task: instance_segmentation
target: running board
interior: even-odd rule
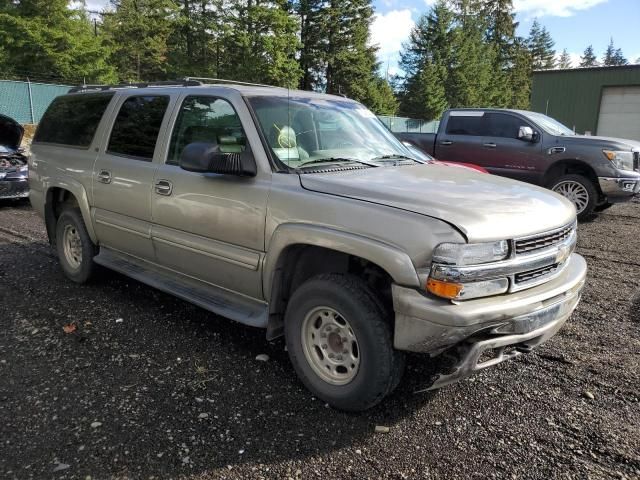
[[[102,247],[98,256],[93,258],[96,263],[125,275],[157,289],[173,295],[214,313],[253,327],[266,328],[268,321],[268,308],[266,303],[253,300],[246,297],[200,281],[140,259]]]

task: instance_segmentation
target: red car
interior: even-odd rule
[[[426,163],[444,165],[452,167],[461,168],[471,169],[478,172],[488,174],[489,172],[484,168],[475,164],[455,162],[451,162],[439,161],[435,159],[414,145],[408,142],[403,142],[403,144],[416,158],[418,160]]]

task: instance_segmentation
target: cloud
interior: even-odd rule
[[[571,68],[576,68],[579,66],[581,59],[581,53],[572,52],[568,52],[569,54],[571,64]],[[555,56],[556,62],[560,62],[559,61],[562,54],[562,51],[557,51]]]
[[[371,28],[371,43],[379,46],[378,56],[381,60],[386,61],[388,57],[397,55],[401,48],[403,42],[406,41],[411,31],[415,24],[412,18],[412,12],[407,8],[402,10],[392,10],[384,14],[375,13]]]
[[[609,0],[514,0],[513,4],[516,12],[525,14],[532,17],[553,16],[568,17],[573,15],[580,10],[585,10],[608,1]]]

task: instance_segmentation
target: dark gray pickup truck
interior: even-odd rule
[[[576,135],[572,130],[546,115],[528,111],[496,109],[454,109],[445,112],[436,134],[422,133],[394,133],[402,140],[413,144],[440,160],[478,164],[494,174],[500,175],[546,187],[566,197],[575,204],[579,219],[584,219],[594,212],[608,207],[613,203],[630,199],[640,191],[640,142],[614,138]]]

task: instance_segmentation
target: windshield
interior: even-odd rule
[[[573,131],[564,125],[552,118],[540,113],[530,112],[523,112],[524,115],[537,124],[543,129],[547,132],[555,135],[559,135],[572,136],[576,134]]]
[[[384,126],[375,115],[363,106],[355,102],[326,98],[257,96],[247,98],[255,112],[264,135],[275,157],[288,166],[297,169],[312,164],[317,167],[320,163],[352,162],[370,166],[382,166],[392,159],[409,159],[412,154]]]

